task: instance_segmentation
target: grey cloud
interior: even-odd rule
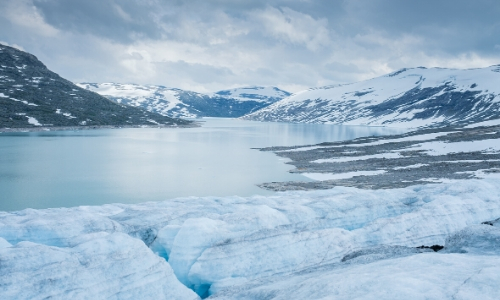
[[[328,20],[324,28],[345,37],[363,35],[375,30],[389,38],[400,38],[404,35],[414,35],[423,39],[426,49],[456,53],[463,51],[471,51],[490,53],[495,50],[494,46],[500,42],[500,5],[497,0],[440,0],[403,1],[397,0],[303,1],[289,1],[285,0],[261,1],[194,0],[190,1],[162,0],[151,1],[115,0],[95,0],[77,1],[55,0],[34,0],[34,4],[43,15],[48,24],[62,30],[90,34],[125,43],[146,38],[158,40],[164,38],[185,41],[196,41],[200,43],[213,43],[215,37],[227,34],[223,29],[246,30],[245,38],[258,38],[269,43],[274,42],[251,16],[257,12],[273,9],[283,12],[302,13],[318,20]],[[320,44],[324,37],[309,46]]]
[[[161,34],[154,18],[155,7],[149,1],[119,0],[91,0],[77,1],[55,0],[34,0],[33,4],[40,11],[47,23],[61,30],[95,35],[118,41],[129,42],[137,38],[143,37],[152,38],[160,38]]]
[[[479,67],[500,62],[499,46],[500,42],[500,5],[497,0],[432,0],[411,1],[391,0],[334,0],[330,1],[302,0],[192,0],[188,1],[174,0],[1,0],[0,5],[0,40],[19,45],[36,55],[50,67],[63,76],[73,80],[130,82],[159,84],[204,90],[215,90],[237,85],[271,85],[304,87],[356,81],[383,74],[402,67],[425,66],[452,66]],[[27,24],[35,17],[43,30]]]
[[[351,63],[333,62],[332,62],[324,65],[325,70],[335,70],[339,72],[353,73],[356,72],[356,73],[363,72],[357,66]]]
[[[385,33],[388,37],[397,38],[404,34],[422,37],[426,42],[425,47],[434,51],[448,51],[456,53],[462,51],[491,52],[492,46],[500,41],[500,3],[496,0],[479,0],[475,1],[465,0],[443,0],[439,1],[433,0],[407,1],[391,0],[354,0],[346,2],[349,20],[346,20],[346,24],[351,23],[360,32],[371,30],[378,30]]]
[[[466,0],[428,0],[410,1],[388,0],[352,0],[347,2],[347,11],[366,23],[392,31],[408,31],[417,30],[422,27],[429,26],[447,27],[454,26],[480,27],[484,28],[484,25],[498,23],[498,14],[500,11],[500,6],[497,0],[478,0],[474,1]]]
[[[191,81],[202,84],[208,84],[216,82],[225,81],[230,77],[235,76],[233,72],[229,69],[225,68],[196,63],[190,63],[183,61],[178,61],[176,62],[160,62],[156,63],[157,69],[160,72],[165,76],[169,77],[171,81],[177,82],[177,84],[185,78],[189,78]]]
[[[143,60],[144,58],[140,53],[136,52],[133,52],[130,54],[131,58],[132,58],[136,60]]]

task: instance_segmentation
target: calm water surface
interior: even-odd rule
[[[274,154],[251,149],[257,147],[297,145],[352,139],[356,137],[400,133],[400,129],[373,127],[253,122],[229,119],[205,119],[201,128],[158,129],[154,128],[16,133],[0,133],[0,209],[9,211],[30,208],[67,207],[83,205],[99,205],[109,203],[133,203],[164,200],[184,196],[227,196],[234,195],[245,196],[273,193],[259,188],[255,184],[272,181],[309,180],[303,176],[290,174],[286,171],[294,168]]]

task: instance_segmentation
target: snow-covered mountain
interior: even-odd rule
[[[463,125],[500,118],[500,65],[485,68],[464,70],[436,68],[429,69],[421,67],[401,70],[384,76],[356,83],[312,88],[292,95],[272,105],[243,117],[250,120],[317,123],[356,125],[366,125],[403,127],[412,128],[429,126],[436,127],[451,125]]]
[[[81,87],[98,93],[115,102],[141,108],[167,116],[176,117],[186,117],[190,118],[199,117],[239,117],[265,107],[282,99],[290,95],[289,93],[274,87],[247,87],[220,91],[213,94],[205,94],[173,88],[155,85],[120,84],[118,83],[78,83],[77,85]]]

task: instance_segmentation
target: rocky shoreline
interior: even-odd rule
[[[289,172],[301,174],[316,180],[300,182],[276,182],[264,183],[259,186],[265,189],[276,191],[297,190],[315,190],[328,189],[338,186],[356,187],[366,189],[378,189],[401,188],[413,185],[444,182],[448,180],[480,178],[482,174],[500,172],[500,126],[490,126],[488,127],[428,129],[391,136],[358,138],[354,140],[314,145],[287,147],[274,147],[259,149],[263,151],[273,151],[276,155],[290,159],[287,163],[296,167]]]
[[[164,124],[156,125],[129,125],[125,126],[113,125],[89,126],[75,126],[53,127],[49,127],[45,126],[24,128],[0,128],[0,133],[17,132],[33,132],[56,131],[76,131],[85,130],[108,129],[113,129],[136,128],[192,128],[201,127],[200,122],[193,122],[189,124],[177,125],[162,125]]]

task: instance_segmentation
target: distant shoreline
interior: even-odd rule
[[[195,121],[189,124],[179,125],[123,125],[125,126],[117,125],[107,125],[85,126],[68,126],[54,127],[50,126],[50,127],[45,126],[22,128],[0,128],[0,133],[23,132],[35,132],[58,131],[95,130],[100,129],[112,129],[135,128],[194,128],[199,127],[202,125],[198,122]]]

